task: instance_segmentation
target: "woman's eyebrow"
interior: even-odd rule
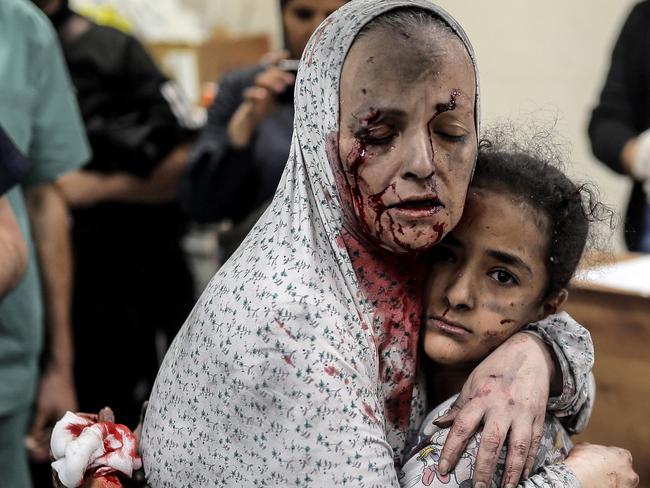
[[[401,119],[407,117],[407,112],[399,108],[393,107],[372,107],[366,110],[356,112],[364,114],[358,117],[354,115],[353,116],[361,126],[372,124],[380,121],[386,118]]]
[[[532,275],[532,269],[519,257],[513,254],[502,251],[496,250],[487,250],[485,254],[505,264],[519,268],[523,269]]]

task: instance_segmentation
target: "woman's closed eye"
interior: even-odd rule
[[[467,134],[455,134],[442,131],[436,131],[435,133],[442,138],[448,141],[453,142],[463,142],[466,138]]]
[[[358,135],[359,138],[363,140],[366,144],[375,145],[382,145],[390,143],[397,135],[396,131],[392,127],[385,125],[369,128],[364,128]]]
[[[488,276],[499,284],[502,285],[507,285],[511,286],[518,285],[519,281],[515,275],[508,271],[503,269],[497,269],[489,272]]]
[[[452,123],[445,123],[441,124],[434,124],[433,132],[438,136],[448,141],[455,142],[461,142],[465,140],[468,134],[467,130],[460,126]]]

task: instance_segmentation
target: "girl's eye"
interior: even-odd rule
[[[496,270],[489,273],[488,276],[489,276],[496,281],[501,284],[508,285],[514,285],[518,283],[517,279],[510,273],[506,271],[502,270]]]

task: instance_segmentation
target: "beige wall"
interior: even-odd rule
[[[235,34],[254,34],[262,32],[267,33],[272,37],[274,47],[281,48],[281,31],[279,9],[279,0],[203,0],[215,6],[210,9],[218,14],[214,16],[216,26],[223,27]],[[189,0],[193,2],[202,0]]]

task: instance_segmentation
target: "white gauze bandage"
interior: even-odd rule
[[[55,425],[51,439],[51,450],[55,460],[52,464],[52,468],[56,471],[62,484],[68,488],[74,488],[82,485],[87,472],[92,471],[94,476],[101,476],[119,472],[130,477],[134,471],[142,468],[142,463],[137,451],[137,441],[131,431],[123,425],[106,422],[96,423],[88,419],[68,411],[63,418]]]

